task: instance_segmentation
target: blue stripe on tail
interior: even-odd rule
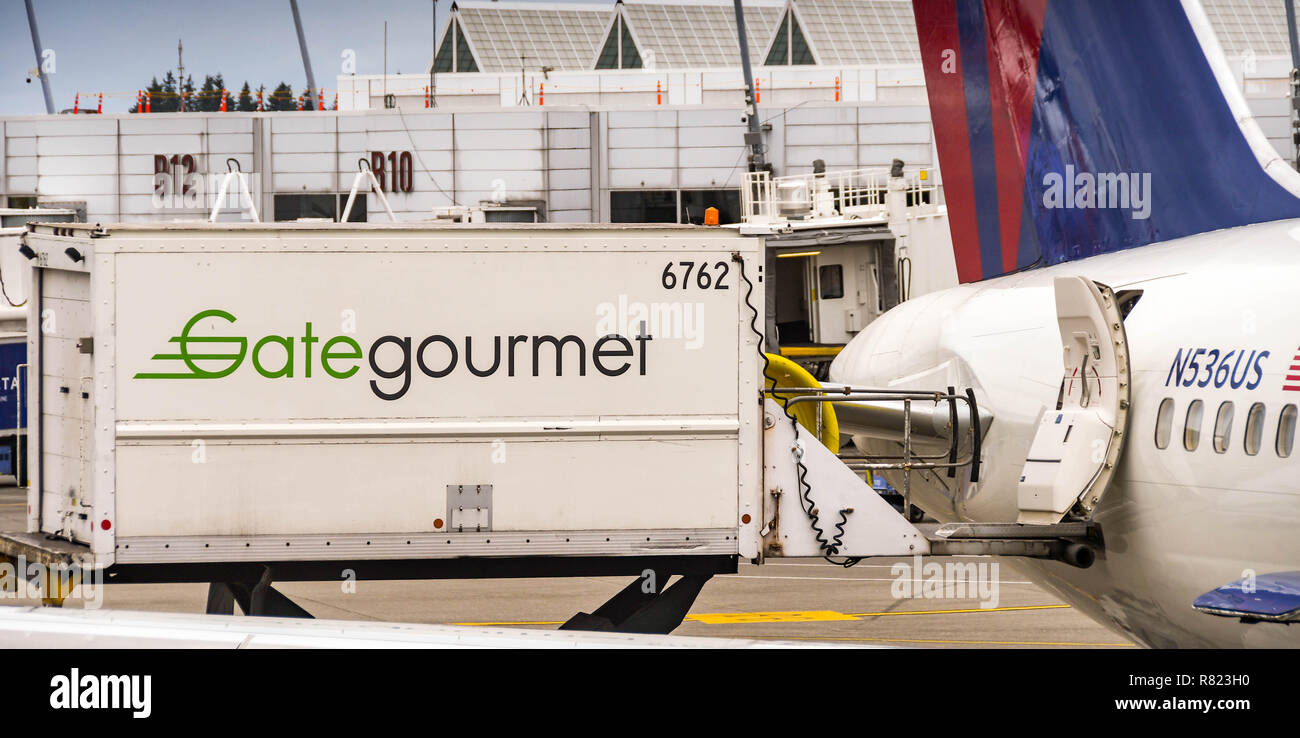
[[[1213,230],[1300,216],[1300,202],[1262,169],[1234,119],[1184,11],[1177,0],[1091,0],[1087,2],[1049,0],[1039,60],[1033,120],[1026,171],[1027,216],[1033,225],[1022,229],[1021,260],[1039,254],[1043,263],[1057,263]],[[1106,207],[1047,207],[1047,179],[1054,173],[1063,177],[1073,169],[1077,191],[1083,175],[1125,175],[1128,181],[1128,207],[1123,207],[1117,182],[1111,178]],[[1131,185],[1141,183],[1149,174],[1150,192],[1134,193]],[[1094,182],[1094,198],[1101,193],[1098,181]]]
[[[952,221],[955,248],[979,249],[979,277],[988,278],[1002,272],[997,172],[1024,178],[1023,209],[1015,262],[1019,268],[1063,262],[1215,230],[1300,216],[1300,201],[1263,170],[1231,112],[1180,0],[1047,0],[1041,38],[1027,38],[1032,29],[1009,26],[1004,21],[1042,11],[1042,0],[955,0],[955,4],[915,0],[918,30],[955,21],[960,40],[961,77],[969,161],[952,161],[965,147],[940,147],[940,168],[957,172],[970,165],[973,193],[958,195],[973,199],[975,223]],[[990,87],[990,73],[1032,85],[1034,95],[1027,147],[995,147],[992,114]],[[954,51],[940,48],[944,34],[922,33],[922,56],[938,70],[938,60]],[[1038,50],[1036,66],[1015,50],[1018,43]],[[929,93],[944,102],[952,93],[933,85]],[[954,121],[935,119],[936,131],[948,131]],[[997,28],[989,28],[990,19],[1005,19]],[[989,69],[990,63],[1016,67]]]

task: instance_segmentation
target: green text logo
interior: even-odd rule
[[[188,368],[188,372],[178,372],[138,373],[134,377],[152,379],[219,378],[227,376],[236,370],[244,359],[247,349],[247,339],[242,337],[198,336],[189,336],[190,332],[198,322],[206,318],[212,317],[221,318],[233,324],[236,320],[234,316],[224,310],[212,309],[197,313],[184,327],[179,336],[173,336],[168,342],[179,344],[177,353],[160,353],[153,356],[153,360],[180,360]],[[238,353],[190,353],[189,348],[190,343],[202,344],[206,347],[212,344],[225,343],[238,346]],[[220,370],[205,369],[194,362],[198,361],[225,361],[230,363]]]
[[[305,322],[302,336],[268,335],[251,344],[247,336],[190,335],[197,325],[208,318],[234,324],[237,318],[225,310],[211,309],[194,314],[178,335],[167,339],[178,347],[174,353],[157,353],[153,361],[182,363],[186,371],[142,372],[135,374],[136,379],[214,379],[229,376],[239,368],[247,356],[257,374],[269,379],[294,378],[296,370],[303,379],[311,379],[315,365],[334,379],[348,379],[359,371],[365,359],[376,378],[368,383],[375,396],[388,402],[405,396],[417,374],[438,380],[462,369],[477,378],[551,375],[558,378],[573,375],[576,360],[576,377],[587,377],[589,364],[602,377],[646,376],[648,370],[647,343],[652,340],[641,321],[637,335],[626,337],[617,333],[602,334],[592,345],[577,335],[532,334],[519,332],[483,337],[465,336],[459,340],[437,333],[421,338],[385,334],[370,343],[368,357],[356,340],[348,336],[335,336],[326,340],[312,333],[313,323]],[[263,348],[275,344],[268,357],[263,357]],[[491,353],[490,363],[483,356]]]
[[[158,353],[151,358],[156,361],[182,361],[188,372],[142,372],[135,375],[136,379],[184,379],[195,378],[210,379],[226,377],[238,369],[248,352],[248,338],[242,337],[189,335],[197,323],[208,318],[218,318],[233,324],[237,320],[231,313],[217,309],[209,309],[198,313],[188,321],[178,336],[174,336],[168,341],[178,345],[177,353]],[[289,336],[269,335],[257,341],[251,352],[252,366],[261,375],[268,378],[293,377],[295,339]],[[336,336],[322,346],[320,356],[322,367],[331,377],[342,379],[350,377],[360,369],[356,364],[343,370],[330,365],[331,360],[356,360],[362,358],[362,351],[357,341],[345,336]],[[263,347],[274,343],[283,349],[285,357],[281,366],[267,368],[261,358]],[[321,340],[312,334],[312,324],[308,322],[301,340],[305,357],[305,376],[311,378],[311,345]],[[198,344],[207,351],[197,353],[191,352],[190,344]],[[211,368],[211,362],[226,362],[218,368]],[[220,353],[221,344],[228,346],[229,353]],[[344,344],[348,349],[335,350],[335,345]],[[209,363],[208,369],[195,362]]]

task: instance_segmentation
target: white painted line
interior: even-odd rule
[[[766,562],[761,565],[745,565],[751,568],[784,567],[816,567],[831,570],[842,568],[828,563],[776,563]],[[857,564],[852,568],[881,568],[888,569],[892,568],[893,564]]]
[[[899,581],[895,578],[871,578],[837,577],[788,576],[749,575],[733,574],[719,575],[719,578],[758,579],[791,580],[810,580],[834,582],[853,581],[866,581],[889,582]],[[1022,581],[999,581],[998,584],[1034,585],[1034,582]],[[925,580],[916,580],[918,584],[923,585]]]

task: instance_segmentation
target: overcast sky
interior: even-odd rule
[[[284,80],[300,91],[306,84],[288,0],[33,0],[43,48],[54,50],[55,73],[50,76],[56,109],[72,108],[75,93],[82,93],[81,106],[94,105],[95,94],[104,93],[104,112],[124,112],[135,103],[136,92],[177,66],[177,39],[183,40],[186,76],[193,76],[197,88],[206,74],[222,73],[227,87],[236,92],[246,79],[255,90],[260,82],[270,90]],[[384,21],[388,22],[388,72],[424,73],[432,53],[432,0],[298,0],[317,84],[327,88],[326,99],[332,101],[344,49],[355,50],[357,74],[379,74],[384,70]],[[37,65],[23,0],[0,0],[0,115],[44,114],[45,110],[39,79],[25,82],[28,72]],[[438,26],[444,25],[452,0],[438,0]],[[595,4],[612,6],[612,0],[586,0]]]

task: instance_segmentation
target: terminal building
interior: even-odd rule
[[[250,176],[258,211],[264,219],[338,218],[362,158],[373,165],[397,219],[420,219],[449,206],[483,207],[489,219],[565,222],[699,222],[707,206],[719,207],[724,222],[739,220],[739,189],[745,170],[743,80],[734,11],[730,0],[683,2],[632,0],[599,4],[460,0],[440,20],[440,39],[427,74],[339,77],[337,110],[269,113],[189,113],[0,117],[0,207],[74,203],[92,221],[178,220],[207,215],[195,187],[210,187],[234,164]],[[808,173],[819,159],[828,171],[888,167],[898,158],[910,169],[934,169],[935,152],[910,0],[745,0],[745,21],[768,160],[777,175]],[[1205,6],[1261,127],[1280,152],[1293,160],[1289,47],[1282,0],[1205,0]],[[360,197],[351,219],[387,219],[385,207],[375,196]],[[155,175],[163,173],[181,185],[161,193]],[[942,201],[942,172],[931,177]]]

